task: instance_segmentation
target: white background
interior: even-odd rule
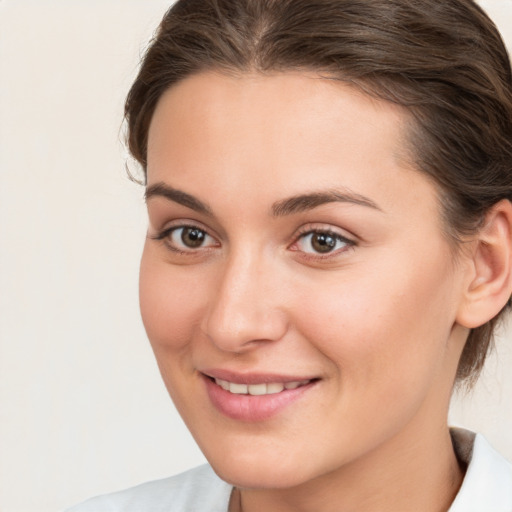
[[[42,512],[56,510],[92,495],[167,476],[200,463],[203,459],[167,397],[140,321],[137,299],[138,264],[145,230],[143,189],[125,177],[125,153],[120,140],[123,102],[144,47],[168,5],[170,0],[0,0],[0,512]],[[512,329],[507,329],[498,344],[498,360],[490,360],[485,377],[473,393],[453,405],[452,422],[482,431],[500,451],[512,459]],[[482,0],[482,5],[491,13],[512,48],[512,0]]]

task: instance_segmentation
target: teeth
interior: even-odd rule
[[[288,382],[286,383],[272,383],[250,384],[250,385],[234,383],[220,379],[215,379],[216,384],[223,388],[225,390],[235,394],[247,394],[255,396],[259,396],[279,393],[283,391],[284,389],[289,390],[295,389],[308,383],[310,380]]]
[[[264,384],[258,384],[248,385],[248,391],[250,395],[263,395],[267,394],[267,384],[263,383]]]
[[[280,383],[271,383],[266,385],[267,387],[267,394],[273,394],[278,393],[284,390],[284,384]]]
[[[248,392],[248,386],[244,384],[230,383],[229,384],[229,391],[234,394],[247,394]]]

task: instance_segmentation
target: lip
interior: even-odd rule
[[[274,417],[301,398],[315,387],[318,382],[318,378],[262,373],[241,374],[224,370],[210,370],[201,372],[211,404],[222,414],[232,419],[245,422],[260,422]],[[306,385],[293,389],[286,389],[278,393],[258,396],[231,393],[215,383],[214,379],[220,379],[239,384],[281,383],[310,380]]]
[[[205,369],[200,372],[207,377],[224,380],[239,384],[247,384],[274,383],[281,383],[311,380],[317,379],[317,377],[300,375],[287,375],[267,372],[263,373],[254,372],[248,373],[242,373],[221,369]]]

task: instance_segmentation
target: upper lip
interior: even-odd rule
[[[300,381],[301,382],[316,379],[316,377],[301,375],[287,375],[275,373],[261,372],[255,372],[245,373],[233,371],[225,369],[206,369],[201,371],[201,373],[208,377],[215,379],[219,379],[238,384],[245,384],[278,383],[283,383]]]

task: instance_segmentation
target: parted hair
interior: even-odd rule
[[[147,142],[150,123],[159,98],[172,85],[194,74],[207,71],[272,73],[290,71],[314,71],[331,79],[350,83],[370,95],[400,105],[409,115],[407,148],[414,167],[432,178],[437,185],[446,234],[456,247],[482,225],[487,211],[502,198],[512,200],[512,75],[509,56],[495,25],[473,0],[178,0],[166,13],[142,61],[139,73],[129,92],[125,106],[128,148],[145,172],[147,163]],[[458,366],[457,382],[472,383],[480,372],[492,342],[493,332],[504,311],[487,323],[471,330]]]

